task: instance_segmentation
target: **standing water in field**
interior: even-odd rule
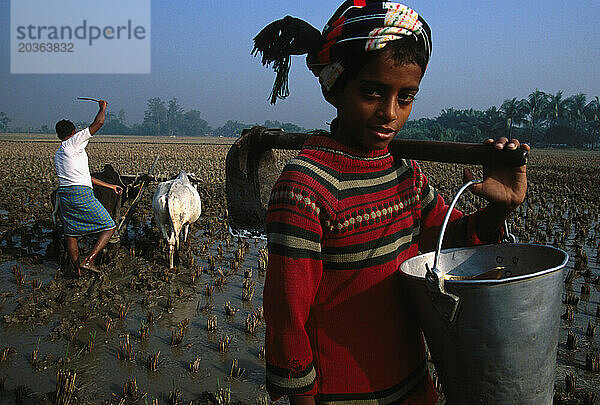
[[[54,248],[49,196],[55,186],[51,158],[55,143],[0,143],[7,152],[0,157],[0,342],[0,403],[15,403],[17,393],[26,396],[25,403],[37,403],[37,399],[56,390],[58,370],[75,370],[76,396],[93,403],[139,398],[158,398],[161,404],[175,398],[198,401],[230,397],[231,402],[255,403],[265,400],[264,382],[262,296],[265,239],[232,237],[228,231],[225,197],[224,159],[228,146],[152,144],[149,138],[143,148],[133,143],[109,143],[99,148],[88,146],[92,171],[110,162],[120,173],[137,174],[141,162],[151,162],[159,151],[161,156],[154,175],[176,175],[181,168],[194,173],[200,181],[198,188],[204,212],[191,231],[190,243],[180,250],[175,272],[169,272],[158,228],[153,224],[150,198],[154,190],[152,184],[137,209],[119,246],[110,247],[102,265],[107,274],[98,277],[86,272],[80,280],[59,270]],[[600,340],[598,308],[600,304],[600,228],[598,215],[600,152],[581,153],[533,151],[528,170],[530,184],[527,201],[511,218],[512,230],[521,242],[553,245],[570,253],[562,302],[555,386],[558,400],[582,402],[590,392],[600,396],[600,377],[596,357]],[[425,163],[421,166],[447,200],[458,187],[461,166]],[[469,211],[480,206],[475,198],[466,194],[460,208]],[[571,383],[576,391],[569,393]]]

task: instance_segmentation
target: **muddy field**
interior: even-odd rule
[[[144,138],[144,143],[122,142],[117,138],[100,138],[87,146],[92,171],[110,162],[120,173],[146,173],[157,153],[161,153],[156,170],[157,175],[174,175],[181,169],[195,173],[203,206],[202,218],[192,227],[190,242],[181,249],[176,272],[168,272],[157,228],[151,217],[151,196],[157,184],[151,184],[119,245],[112,245],[102,257],[105,274],[75,277],[60,264],[48,196],[57,184],[52,160],[58,142],[24,140],[17,142],[0,139],[0,282],[0,403],[54,403],[57,396],[82,403],[238,403],[268,403],[264,383],[262,296],[264,272],[265,239],[258,238],[243,239],[229,235],[227,224],[224,159],[228,148],[225,141],[172,143]],[[556,403],[592,403],[600,397],[600,262],[600,226],[599,222],[600,178],[600,152],[533,150],[528,170],[530,183],[527,201],[511,218],[512,230],[520,241],[553,245],[569,252],[556,374]],[[459,187],[462,168],[457,165],[423,163],[426,172],[447,200]],[[481,202],[469,195],[459,203],[467,212],[481,206]]]

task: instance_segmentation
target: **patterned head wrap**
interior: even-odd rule
[[[277,74],[271,95],[271,103],[274,104],[277,98],[284,98],[288,96],[287,76],[290,64],[290,55],[308,54],[307,65],[325,89],[330,90],[344,70],[343,61],[349,59],[355,59],[364,53],[384,48],[389,41],[411,38],[421,47],[427,63],[431,54],[431,31],[425,20],[409,7],[393,1],[359,0],[346,0],[336,11],[321,32],[302,20],[289,16],[268,25],[254,38],[253,55],[261,51],[263,65],[268,65],[273,62],[273,68]]]

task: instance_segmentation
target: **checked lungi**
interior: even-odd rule
[[[106,209],[94,195],[91,187],[80,185],[74,185],[72,186],[64,186],[58,188],[58,195],[61,218],[63,223],[65,236],[77,237],[95,233],[115,228],[116,224]]]

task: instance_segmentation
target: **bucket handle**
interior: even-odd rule
[[[458,191],[454,197],[444,218],[438,239],[434,259],[433,268],[429,267],[428,263],[425,264],[427,270],[425,276],[427,287],[434,305],[446,321],[452,323],[455,319],[460,301],[460,297],[445,290],[445,273],[440,270],[438,266],[444,234],[452,212],[461,194],[469,187],[474,184],[481,183],[482,180],[473,179],[464,184]]]

